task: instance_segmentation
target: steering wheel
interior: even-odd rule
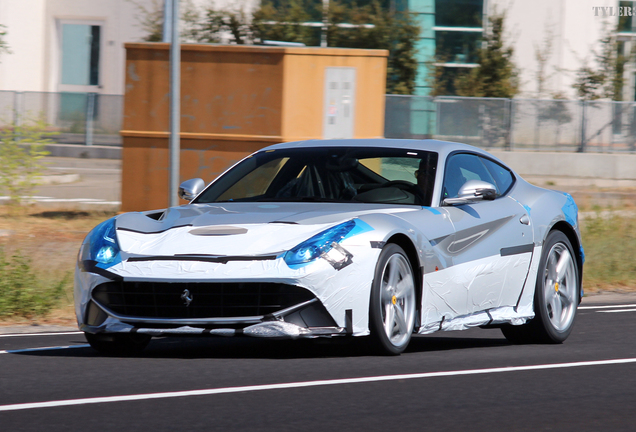
[[[416,198],[414,204],[418,203],[423,204],[425,200],[425,196],[423,191],[417,185],[405,180],[392,180],[394,181],[389,181],[380,185],[379,188],[394,187],[412,193]]]

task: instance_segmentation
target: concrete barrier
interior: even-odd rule
[[[120,146],[92,146],[69,144],[48,144],[44,147],[46,151],[50,152],[49,156],[54,157],[67,157],[93,159],[121,159],[122,149]]]
[[[554,177],[616,181],[623,183],[629,183],[636,182],[636,154],[610,154],[588,153],[505,151],[497,150],[489,150],[489,152],[509,165],[517,172],[524,177]],[[46,150],[51,152],[50,156],[98,159],[121,159],[122,147],[106,146],[89,146],[65,144],[51,144],[46,146]]]
[[[540,152],[506,151],[490,150],[491,153],[509,165],[522,176],[559,177],[565,177],[629,181],[636,181],[636,155],[632,154],[569,153],[565,152]]]

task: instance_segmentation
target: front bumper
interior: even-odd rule
[[[319,259],[307,266],[296,269],[289,268],[280,258],[268,261],[215,263],[205,262],[156,261],[152,262],[123,262],[109,268],[107,272],[96,272],[84,266],[77,266],[75,276],[75,305],[77,320],[81,330],[90,333],[141,332],[154,335],[202,334],[230,336],[241,335],[260,337],[317,337],[347,335],[361,336],[369,334],[368,323],[369,292],[379,249],[371,248],[367,245],[346,245],[353,256],[353,264],[337,270],[326,259]],[[103,300],[94,290],[101,285],[117,283],[127,286],[138,282],[144,284],[153,283],[161,290],[164,285],[184,283],[195,285],[208,283],[231,284],[286,284],[301,288],[311,293],[311,304],[306,304],[308,299],[294,297],[294,301],[276,310],[251,311],[238,317],[230,317],[220,314],[203,312],[192,315],[167,316],[163,314],[148,315],[138,310],[116,308]],[[328,321],[315,319],[316,311],[308,312],[312,317],[298,317],[310,308],[318,307],[323,311],[319,315],[328,316]],[[195,296],[190,308],[197,307],[205,296],[199,295],[189,286],[185,287]],[[181,307],[188,309],[179,297],[185,291],[182,287],[174,301]]]

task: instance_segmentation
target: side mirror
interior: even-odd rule
[[[443,205],[456,205],[467,204],[483,200],[494,200],[497,194],[495,186],[487,182],[479,180],[470,180],[460,187],[457,198],[447,198],[443,201]]]
[[[189,201],[193,200],[205,187],[205,182],[199,178],[187,180],[181,183],[179,188],[178,193],[179,198]]]

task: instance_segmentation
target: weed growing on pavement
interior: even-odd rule
[[[70,273],[67,273],[60,281],[46,282],[37,276],[32,266],[30,259],[19,252],[14,252],[10,257],[5,254],[4,250],[0,249],[0,318],[13,317],[32,318],[46,315],[58,302],[63,295],[70,280]]]
[[[602,215],[598,211],[596,217],[586,218],[582,224],[581,229],[582,240],[586,256],[586,262],[584,268],[584,288],[593,290],[636,286],[636,232],[636,218],[619,216],[615,214]]]

